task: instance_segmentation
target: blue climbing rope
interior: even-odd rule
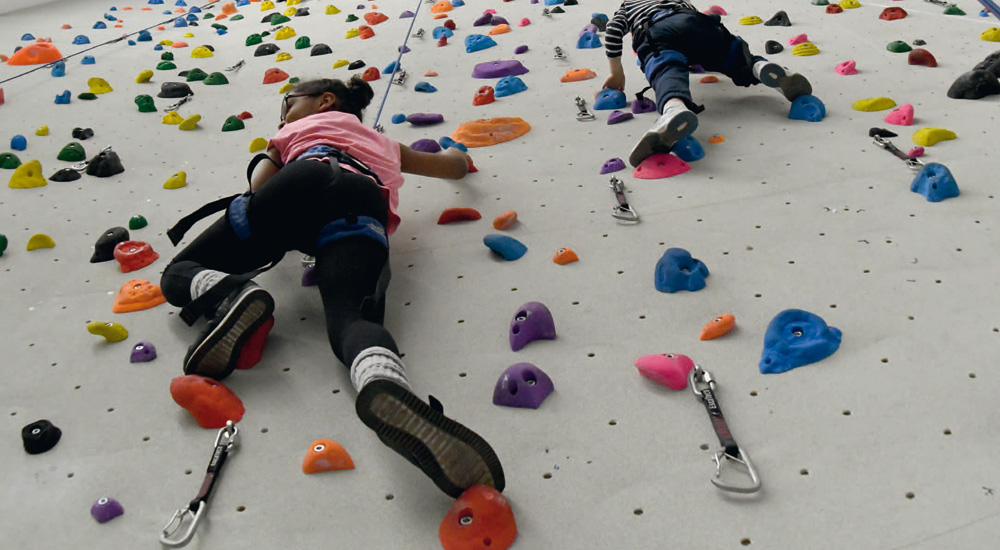
[[[411,36],[412,30],[417,18],[422,0],[416,0],[417,5],[408,30],[405,36],[402,44],[399,48],[399,52],[391,75],[387,84],[386,90],[381,101],[375,120],[373,124],[373,129],[378,127],[380,118],[397,72],[400,70],[402,54],[406,51],[408,38]]]

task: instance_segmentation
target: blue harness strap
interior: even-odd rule
[[[247,240],[251,235],[251,230],[247,214],[247,209],[248,195],[241,195],[232,200],[227,210],[227,217],[234,231],[241,242]]]
[[[329,223],[321,229],[316,241],[316,251],[320,250],[324,246],[330,243],[347,237],[362,236],[370,238],[377,241],[388,249],[388,243],[386,231],[382,224],[373,218],[359,215],[354,223],[350,223],[347,218],[340,218]]]

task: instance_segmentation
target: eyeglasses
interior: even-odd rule
[[[322,94],[293,94],[290,92],[284,95],[283,98],[280,111],[280,121],[284,122],[287,114],[288,108],[288,99],[292,98],[301,97],[316,97]]]

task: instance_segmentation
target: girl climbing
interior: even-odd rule
[[[700,65],[707,71],[720,72],[731,78],[736,85],[747,87],[761,83],[780,90],[789,101],[811,92],[811,86],[805,77],[797,73],[788,75],[782,67],[750,52],[748,44],[728,31],[718,15],[706,15],[699,12],[689,2],[682,0],[624,0],[608,24],[606,30],[606,54],[610,67],[610,75],[602,87],[624,91],[625,76],[621,61],[623,35],[632,32],[632,45],[638,56],[645,76],[655,93],[657,108],[661,116],[632,149],[628,162],[634,167],[656,152],[668,151],[678,141],[692,134],[698,125],[697,114],[705,109],[693,102],[688,81],[691,65]]]
[[[336,357],[349,368],[351,381],[357,391],[356,410],[362,421],[376,432],[382,441],[419,467],[446,493],[456,498],[467,487],[481,483],[502,490],[506,481],[499,460],[485,439],[444,415],[438,401],[427,404],[412,394],[396,343],[383,325],[386,287],[389,281],[388,238],[398,226],[398,189],[403,183],[402,172],[446,179],[462,179],[468,172],[471,158],[456,147],[439,154],[417,152],[361,124],[362,112],[374,96],[369,84],[356,75],[346,83],[331,78],[300,83],[282,99],[280,129],[248,169],[251,191],[209,204],[179,222],[169,233],[174,244],[195,221],[226,208],[226,213],[175,256],[162,275],[161,286],[170,304],[183,308],[180,316],[190,325],[203,315],[210,319],[184,359],[183,372],[221,379],[234,371],[243,353],[251,362],[271,325],[274,299],[251,279],[279,261],[287,251],[296,250],[315,257],[315,274],[323,305],[330,344]]]

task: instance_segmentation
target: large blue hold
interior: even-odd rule
[[[842,337],[841,331],[833,327],[829,327],[823,319],[813,313],[796,309],[789,309],[778,314],[769,324],[764,337],[764,346],[758,370],[763,374],[783,373],[794,368],[819,361],[833,354],[839,347]]]
[[[19,134],[14,136],[11,140],[10,145],[10,149],[18,151],[24,151],[27,146],[27,141],[24,136]]]
[[[455,7],[460,7],[465,5],[465,2],[462,0],[453,0],[452,2],[452,6]]]
[[[676,142],[669,151],[685,162],[692,162],[704,158],[705,152],[701,145],[695,137],[692,135],[684,138]]]
[[[950,198],[956,197],[960,194],[957,183],[947,167],[938,163],[929,163],[922,168],[913,181],[910,188],[911,191],[922,194],[930,202],[938,202]]]
[[[597,93],[593,106],[594,110],[607,110],[622,109],[627,106],[627,100],[625,95],[622,91],[610,88],[606,88]]]
[[[196,6],[192,6],[188,11],[190,12],[188,13],[201,13],[202,11],[200,7]]]
[[[503,97],[512,95],[527,90],[526,84],[517,76],[502,77],[495,87],[494,97]]]
[[[602,47],[602,44],[597,34],[593,32],[586,32],[581,34],[578,40],[576,47],[579,49],[594,49]]]
[[[433,93],[437,91],[437,88],[425,81],[421,81],[414,86],[414,91],[419,92],[429,93]]]
[[[176,28],[180,28],[189,26],[186,20],[186,19],[182,17],[179,17],[174,20],[173,26]]]
[[[152,41],[151,33],[147,30],[143,30],[138,32],[137,41],[141,42]]]
[[[476,34],[472,34],[465,37],[465,43],[466,53],[472,53],[496,46],[497,44],[492,38],[486,35]]]
[[[75,45],[83,45],[90,44],[89,38],[85,35],[77,35],[74,39],[72,43]]]
[[[188,22],[192,22],[196,23],[199,19],[199,17],[193,13],[188,13],[185,17]]]
[[[791,105],[788,117],[794,120],[802,120],[812,122],[818,122],[823,120],[826,115],[825,104],[815,96],[809,94],[800,96],[793,101]]]
[[[522,257],[528,250],[526,246],[519,241],[509,236],[497,234],[491,234],[484,237],[483,241],[485,245],[508,261],[515,261]]]
[[[65,63],[62,59],[53,64],[51,71],[51,75],[54,77],[62,77],[66,75]]]
[[[66,90],[62,93],[56,95],[55,100],[55,104],[70,104],[71,94],[69,90]]]
[[[93,29],[105,29],[107,28],[106,24],[102,21],[99,21],[94,24]]]
[[[393,61],[384,68],[382,74],[391,74],[398,70],[398,65],[396,61]]]
[[[655,288],[660,292],[673,293],[683,290],[696,291],[703,289],[706,285],[705,279],[709,276],[709,270],[702,261],[693,258],[688,251],[680,248],[670,248],[663,255],[657,263],[654,275]]]
[[[442,37],[450,37],[454,34],[452,30],[447,27],[442,26],[438,26],[433,29],[432,34],[433,38],[438,40]]]

